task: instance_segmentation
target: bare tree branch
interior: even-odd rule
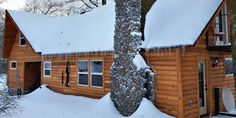
[[[61,15],[59,16],[74,14],[72,13],[77,13],[81,14],[90,11],[95,8],[102,5],[105,0],[39,0],[27,0],[26,5],[26,7],[22,10],[29,12],[38,13],[48,15]]]
[[[84,6],[85,4],[88,8],[93,9],[92,7],[83,0],[81,0],[84,4]]]
[[[91,4],[92,3],[94,6],[98,7],[98,5],[91,0],[89,0]]]

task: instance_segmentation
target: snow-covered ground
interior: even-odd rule
[[[121,118],[124,116],[121,116],[114,106],[110,98],[110,94],[105,95],[103,98],[99,99],[94,99],[77,96],[59,94],[54,92],[50,90],[44,85],[42,87],[27,95],[23,96],[22,95],[21,104],[22,110],[15,112],[10,115],[0,115],[0,117],[9,118]],[[134,114],[127,118],[153,118],[151,117],[160,118],[172,118],[172,117],[161,112],[148,100],[147,99],[143,99],[140,106]]]
[[[59,94],[54,92],[50,90],[44,85],[42,87],[29,94],[24,96],[19,100],[21,107],[15,111],[10,114],[0,114],[0,118],[154,118],[152,117],[159,118],[173,118],[167,114],[160,112],[148,99],[143,99],[142,103],[136,112],[132,116],[128,117],[124,117],[120,115],[114,106],[110,98],[110,94],[105,95],[102,99],[93,99],[84,97],[68,95]],[[0,90],[2,85],[6,83],[6,75],[0,75]],[[214,116],[210,118],[233,118],[231,117],[222,116]]]
[[[213,116],[210,118],[236,118],[234,117],[222,115],[216,115],[218,116]]]

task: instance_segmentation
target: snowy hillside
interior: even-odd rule
[[[12,116],[6,116],[0,115],[0,117],[9,118],[121,118],[124,116],[121,116],[113,105],[112,101],[110,99],[110,94],[105,95],[104,97],[98,100],[82,97],[68,95],[64,95],[56,93],[55,93],[50,90],[49,90],[44,84],[40,90],[40,88],[35,91],[32,93],[22,97],[21,105],[23,109],[23,110],[16,113],[12,114]],[[156,117],[154,118],[173,118],[159,111],[151,102],[144,98],[140,106],[136,112],[131,116],[128,118],[150,118],[154,116]]]

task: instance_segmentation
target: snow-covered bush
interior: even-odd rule
[[[19,107],[19,103],[17,99],[17,97],[11,96],[9,95],[8,91],[8,87],[6,85],[6,79],[1,77],[0,78],[0,114],[3,113],[9,113],[10,110],[17,109]]]

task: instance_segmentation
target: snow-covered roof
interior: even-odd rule
[[[41,52],[43,55],[52,54],[77,53],[82,52],[96,52],[113,51],[113,43],[115,19],[115,2],[110,2],[106,5],[105,5],[85,14],[62,17],[54,17],[30,13],[15,11],[8,11],[19,28],[28,40],[31,45],[36,52]],[[224,0],[157,0],[147,14],[144,33],[145,40],[142,47],[146,49],[168,47],[184,45],[193,45],[200,35],[222,2]]]
[[[113,39],[114,33],[115,15],[114,2],[110,2],[107,5],[99,7],[92,11],[85,14],[79,15],[75,15],[63,17],[54,17],[36,14],[16,11],[8,11],[15,22],[19,28],[28,40],[31,45],[36,52],[40,52],[44,55],[45,54],[49,54],[72,53],[82,52],[105,51],[113,51]]]
[[[186,45],[193,45],[200,35],[203,30],[214,14],[219,7],[223,0],[157,0],[152,7],[146,16],[146,20],[144,32],[145,39],[143,47],[149,49],[153,48],[172,47]]]

